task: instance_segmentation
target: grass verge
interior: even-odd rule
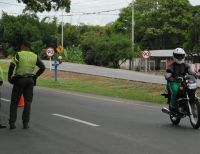
[[[164,103],[165,99],[159,95],[164,91],[164,85],[147,83],[136,82],[132,81],[116,79],[87,75],[76,73],[58,71],[58,81],[54,81],[54,72],[52,71],[46,70],[44,74],[39,78],[37,82],[37,86],[45,87],[64,90],[70,91],[74,91],[87,93],[99,95],[106,96],[136,100],[151,102],[156,103]],[[5,74],[5,78],[7,78],[8,63],[4,62],[0,62],[0,63],[3,68]]]

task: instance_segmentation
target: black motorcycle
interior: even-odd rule
[[[196,91],[198,87],[196,78],[192,75],[186,75],[185,77],[181,77],[177,78],[177,82],[180,82],[181,84],[180,88],[179,89],[177,103],[177,109],[175,112],[170,111],[168,108],[164,107],[162,108],[162,112],[169,114],[172,124],[177,125],[180,123],[181,118],[186,118],[184,117],[189,116],[190,122],[192,126],[194,129],[198,129],[200,126],[200,106],[199,99],[197,96]],[[170,89],[166,88],[166,92],[164,94],[160,94],[169,100],[167,102],[169,105],[171,95],[169,90]]]

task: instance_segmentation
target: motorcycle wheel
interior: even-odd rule
[[[174,116],[170,114],[170,119],[173,125],[178,125],[180,122],[181,118]]]
[[[192,114],[188,117],[190,118],[190,122],[192,126],[194,129],[198,129],[200,126],[200,105],[198,100],[197,100],[192,103],[190,103]]]

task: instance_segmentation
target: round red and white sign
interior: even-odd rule
[[[54,49],[50,47],[46,49],[46,55],[49,57],[55,56],[54,55],[55,52]]]
[[[142,57],[145,59],[149,58],[151,55],[151,54],[149,50],[146,50],[142,51]]]

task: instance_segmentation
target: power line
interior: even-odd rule
[[[25,5],[21,5],[13,3],[4,2],[0,1],[1,4],[11,5],[16,6],[25,7]],[[108,6],[108,4],[112,5],[115,4],[116,4],[116,3],[112,3],[114,2],[111,3],[107,3],[104,5]],[[71,3],[71,5],[75,4],[79,4],[81,3]],[[94,6],[94,7],[98,7],[103,5],[96,5],[98,6]],[[91,4],[89,1],[88,4]],[[82,8],[77,8],[80,9],[84,9]],[[118,3],[117,4],[119,4],[119,1]],[[92,2],[94,2],[93,0]],[[123,3],[122,1],[121,3]],[[85,3],[84,2],[84,4],[85,4]],[[79,6],[80,6],[81,5],[79,5]],[[84,8],[85,8],[85,7],[84,6]]]
[[[74,12],[70,14],[62,15],[51,15],[45,14],[47,15],[43,14],[35,14],[40,17],[40,16],[47,17],[58,17],[69,16],[73,17],[71,16],[84,16],[95,15],[110,16],[116,16],[119,14],[115,13],[117,14],[113,13],[112,14],[109,12],[114,12],[119,11],[124,8],[117,8],[115,9],[105,10],[94,12]],[[20,13],[11,12],[9,13],[8,14],[16,15],[20,15]],[[20,6],[16,4],[6,3],[7,5],[11,5]],[[4,3],[5,2],[0,2],[0,3]]]
[[[101,7],[110,6],[118,6],[120,4],[114,4],[106,5],[108,4],[104,5],[97,5],[89,7],[85,7],[72,9],[73,10],[82,10],[89,9],[93,9]]]
[[[52,17],[59,16],[70,16],[85,15],[119,15],[117,14],[109,14],[109,12],[113,12],[121,10],[123,8],[119,8],[119,9],[106,10],[95,12],[75,12],[71,14],[59,15],[55,15],[41,14],[35,14],[38,16],[54,16]],[[5,13],[12,14],[21,15],[21,13],[11,12],[6,12],[5,10]],[[2,14],[1,11],[0,13]],[[2,11],[4,11],[3,9]]]
[[[110,1],[104,3],[104,5],[112,4],[110,5],[115,4],[123,4],[121,3],[125,4],[129,4],[129,2],[120,1],[116,2],[108,2]],[[85,4],[88,5],[86,4],[91,4],[91,2],[87,2],[83,3],[79,4],[81,3],[71,3],[71,6],[85,6]],[[93,1],[92,0],[92,2],[93,2]]]
[[[79,8],[73,10],[82,10],[86,9],[91,8],[103,7],[105,5],[95,5],[97,6],[87,7]],[[4,2],[0,2],[2,4],[10,5],[14,6],[25,7],[25,6],[17,4]],[[111,6],[115,5],[116,7],[116,4],[112,4],[108,5],[106,3],[106,7],[107,6],[113,5]],[[97,1],[98,0],[96,0],[96,1]]]
[[[115,8],[117,9],[105,10],[104,10],[96,12],[72,12],[74,13],[87,14],[95,14],[103,13],[107,12],[105,13],[109,12],[113,12],[122,10],[124,8]]]
[[[93,15],[97,15],[110,16],[117,16],[119,14],[70,14],[68,15],[62,15],[65,16],[80,16]],[[61,14],[60,16],[62,16]]]
[[[84,2],[84,5],[86,2],[86,4],[90,3],[90,4],[94,2],[94,3],[99,2],[99,1],[100,0],[94,0],[92,1]],[[72,2],[71,4],[73,5],[74,4],[80,4],[82,2],[80,1],[79,3],[79,1],[75,3]],[[103,0],[103,1],[104,1],[105,0]],[[101,0],[100,1],[101,2]]]
[[[25,6],[17,4],[4,2],[0,2],[2,4],[10,5],[22,7],[26,7]]]

